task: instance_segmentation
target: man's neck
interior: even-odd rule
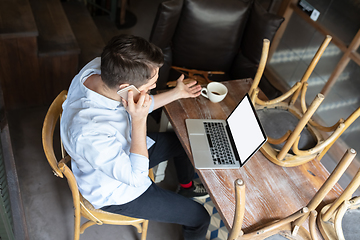
[[[85,80],[84,85],[85,86],[89,89],[95,92],[108,98],[113,100],[120,101],[120,98],[118,94],[112,89],[108,88],[102,80],[101,75],[95,74],[93,74]]]

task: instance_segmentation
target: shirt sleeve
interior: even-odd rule
[[[77,151],[91,166],[95,170],[100,170],[105,174],[126,184],[134,187],[138,187],[148,183],[149,159],[142,155],[131,153],[127,154],[123,149],[122,145],[118,139],[114,136],[110,136],[100,133],[88,133],[80,136],[76,144]]]
[[[149,109],[149,113],[151,113],[153,111],[154,107],[154,96],[152,95],[149,96],[152,98],[151,105]]]

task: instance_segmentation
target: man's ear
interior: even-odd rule
[[[119,87],[119,91],[120,90],[129,86],[131,84],[125,83],[123,85],[122,83]]]

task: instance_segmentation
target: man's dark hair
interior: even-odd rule
[[[153,77],[155,73],[154,71],[156,67],[161,67],[164,61],[164,57],[160,48],[140,37],[131,35],[120,35],[112,38],[103,50],[101,57],[101,76],[104,83],[110,88],[114,88],[124,83],[134,84],[137,87],[147,83],[147,81]]]

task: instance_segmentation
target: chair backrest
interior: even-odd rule
[[[66,164],[71,160],[70,156],[66,154],[62,144],[61,139],[60,140],[62,155],[62,159],[58,161],[55,155],[53,143],[54,131],[58,120],[60,120],[62,112],[62,104],[66,99],[68,91],[64,90],[57,96],[49,108],[44,120],[42,132],[42,136],[43,148],[47,159],[49,163],[52,168],[55,175],[62,178],[65,174],[74,197],[79,201],[79,194],[78,189],[75,178],[71,170]],[[149,171],[149,177],[154,180],[153,170],[151,168]]]
[[[54,131],[57,123],[61,116],[62,112],[62,104],[66,99],[68,91],[64,90],[57,96],[49,108],[44,120],[42,132],[42,138],[43,146],[46,157],[56,176],[63,178],[62,172],[58,166],[59,162],[55,155],[53,143]],[[63,147],[62,150],[63,152]]]
[[[68,182],[68,184],[72,193],[73,200],[75,221],[74,222],[74,238],[75,240],[79,239],[80,230],[80,226],[81,210],[83,208],[76,180],[71,170],[66,164],[71,160],[70,156],[65,153],[62,143],[60,138],[60,143],[62,154],[62,159],[58,161],[55,155],[53,143],[54,134],[55,128],[57,124],[61,117],[62,111],[62,104],[66,99],[68,91],[64,90],[57,96],[50,106],[46,115],[44,121],[42,132],[42,136],[43,148],[47,159],[49,163],[52,168],[55,175],[62,178],[65,176]],[[93,220],[96,222],[97,219]],[[91,214],[88,215],[91,217]]]
[[[181,13],[172,41],[173,59],[173,65],[178,66],[185,66],[191,69],[228,71],[236,54],[239,50],[242,37],[250,13],[252,1],[226,0],[209,0],[205,1],[193,0],[184,0],[184,4]]]

